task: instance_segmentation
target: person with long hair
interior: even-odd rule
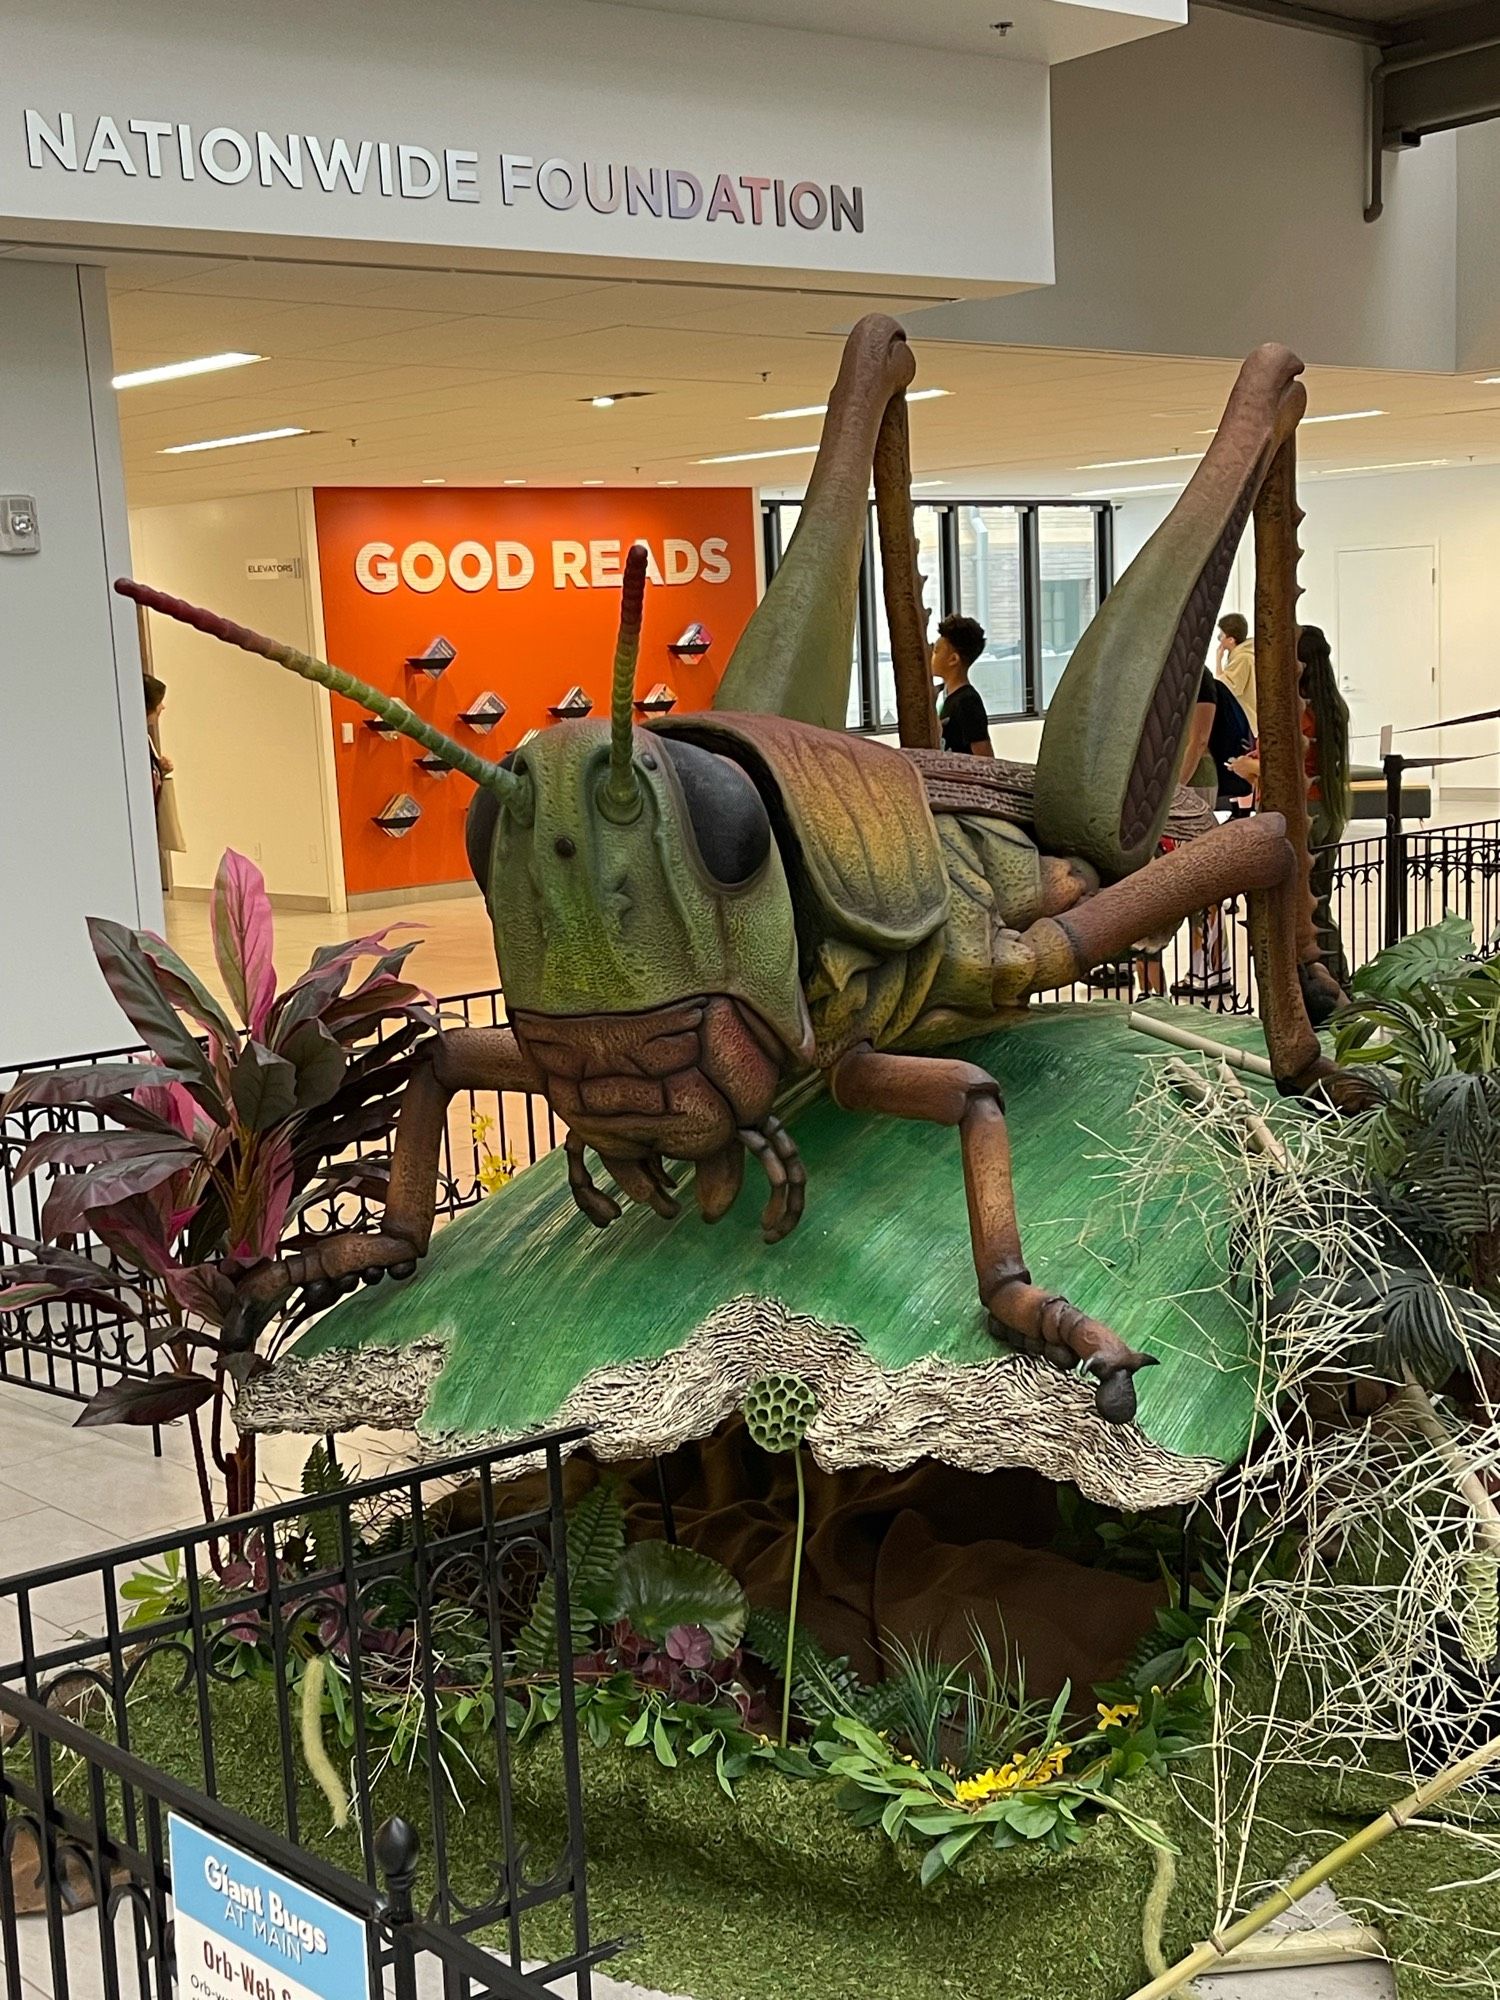
[[[1338,849],[1351,813],[1348,708],[1338,687],[1326,633],[1315,625],[1299,626],[1297,650],[1311,866],[1310,885],[1314,902],[1314,926],[1325,965],[1340,986],[1347,988],[1348,967],[1331,900]],[[1230,768],[1259,787],[1259,756],[1253,753],[1231,761]]]
[[[1338,849],[1350,816],[1349,711],[1337,684],[1327,635],[1316,625],[1302,625],[1299,630],[1297,653],[1300,666],[1299,689],[1302,699],[1302,733],[1307,742],[1304,755],[1312,862],[1310,881],[1314,902],[1314,926],[1327,968],[1341,988],[1347,988],[1348,970],[1342,940],[1330,903]]]

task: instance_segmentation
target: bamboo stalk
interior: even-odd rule
[[[1378,1817],[1224,1931],[1215,1933],[1171,1968],[1130,1995],[1128,2000],[1165,2000],[1198,1974],[1224,1967],[1224,1962],[1242,1945],[1353,1860],[1368,1852],[1500,1757],[1500,1737],[1496,1737],[1399,1800]]]
[[[1232,1068],[1268,1078],[1274,1077],[1273,1067],[1268,1059],[1250,1051],[1238,1049],[1172,1023],[1160,1020],[1132,1009],[1126,1018],[1129,1027],[1159,1040],[1181,1047],[1216,1056]]]
[[[1367,1926],[1351,1925],[1334,1928],[1263,1933],[1241,1945],[1219,1969],[1224,1972],[1295,1969],[1364,1961],[1387,1961],[1389,1956],[1378,1932]]]
[[[1438,1415],[1424,1387],[1407,1368],[1403,1388],[1392,1401],[1395,1408],[1410,1416],[1413,1425],[1432,1446],[1452,1477],[1457,1488],[1470,1505],[1475,1518],[1475,1540],[1490,1557],[1500,1557],[1500,1508],[1464,1453],[1460,1445]]]

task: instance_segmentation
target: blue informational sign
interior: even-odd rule
[[[179,2000],[371,2000],[365,1928],[362,1920],[174,1814],[168,1827],[175,1922],[174,1937]]]

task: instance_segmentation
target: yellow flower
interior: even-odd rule
[[[1102,1731],[1117,1727],[1139,1715],[1138,1704],[1128,1702],[1115,1704],[1097,1704],[1098,1726]]]
[[[516,1173],[516,1163],[513,1156],[498,1157],[492,1153],[486,1153],[481,1159],[478,1170],[479,1184],[485,1194],[492,1194],[511,1180]]]
[[[489,1117],[477,1112],[471,1117],[471,1132],[475,1141],[482,1144],[493,1127],[493,1120]]]
[[[1013,1790],[1021,1783],[1021,1774],[1014,1758],[1002,1767],[988,1770],[976,1776],[959,1782],[954,1789],[957,1800],[962,1805],[980,1805],[992,1798]]]
[[[1063,1768],[1072,1753],[1072,1746],[1059,1743],[1049,1752],[1040,1756],[1034,1752],[1030,1764],[1021,1780],[1023,1788],[1037,1788],[1051,1782],[1062,1774]]]

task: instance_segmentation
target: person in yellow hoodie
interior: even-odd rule
[[[1246,712],[1252,728],[1258,732],[1256,704],[1254,649],[1246,619],[1239,613],[1227,613],[1219,620],[1216,677],[1231,689]]]

